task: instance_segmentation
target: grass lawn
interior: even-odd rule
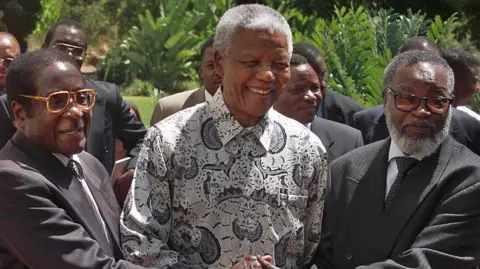
[[[124,100],[131,102],[137,105],[138,109],[139,109],[142,121],[148,129],[149,125],[150,127],[150,122],[154,107],[157,101],[157,98],[153,97],[149,97],[129,96],[123,96]]]

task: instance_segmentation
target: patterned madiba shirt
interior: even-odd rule
[[[138,161],[133,182],[121,216],[122,248],[128,260],[146,267],[169,268],[229,268],[249,255],[272,255],[274,265],[283,268],[298,268],[309,261],[319,243],[324,203],[324,193],[328,174],[325,149],[320,140],[303,125],[280,114],[272,109],[253,127],[243,128],[230,112],[225,103],[221,89],[211,100],[173,115],[152,127],[148,131]]]

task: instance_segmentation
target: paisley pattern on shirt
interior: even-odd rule
[[[121,218],[122,248],[128,260],[146,267],[171,268],[229,268],[249,255],[272,255],[276,266],[284,268],[300,267],[309,261],[319,242],[324,202],[324,192],[327,176],[327,164],[325,150],[320,140],[302,125],[271,110],[253,127],[245,128],[238,123],[224,103],[222,91],[220,89],[211,100],[173,115],[149,129],[140,154],[132,184]]]

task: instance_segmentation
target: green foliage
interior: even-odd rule
[[[136,79],[122,91],[122,94],[128,96],[153,96],[154,94],[154,87],[150,82],[138,79]]]
[[[149,81],[159,89],[168,92],[175,92],[178,88],[178,82],[185,80],[194,79],[195,74],[192,70],[192,66],[191,57],[197,53],[193,48],[200,42],[199,37],[195,35],[194,30],[197,25],[202,19],[204,14],[200,13],[195,10],[188,10],[189,0],[172,0],[168,1],[164,1],[160,8],[160,15],[157,19],[153,17],[151,12],[147,10],[145,15],[139,15],[139,27],[135,27],[130,31],[129,36],[122,44],[126,50],[126,58],[131,61],[130,67],[139,77]]]
[[[51,25],[57,21],[60,17],[62,12],[63,4],[63,0],[41,0],[40,2],[43,10],[37,23],[35,29],[33,33],[35,35],[39,35],[44,36],[48,30]]]
[[[334,15],[329,22],[321,18],[317,20],[314,32],[311,38],[313,44],[323,52],[330,75],[328,84],[332,89],[351,97],[355,100],[367,106],[376,105],[382,103],[383,75],[384,70],[394,55],[398,53],[401,46],[410,37],[421,35],[426,35],[436,41],[440,40],[451,31],[456,19],[455,14],[445,21],[438,16],[432,21],[426,18],[426,15],[419,12],[415,13],[409,10],[406,15],[395,14],[392,9],[387,10],[383,9],[369,13],[361,6],[356,9],[353,5],[349,8],[343,7],[335,7]]]

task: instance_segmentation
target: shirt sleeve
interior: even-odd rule
[[[327,156],[325,150],[319,146],[316,150],[315,159],[311,162],[313,166],[312,180],[308,190],[308,195],[307,210],[305,216],[305,224],[306,230],[304,242],[305,242],[305,263],[308,264],[317,248],[320,241],[320,237],[323,215],[325,196],[325,191],[327,180],[329,175],[327,161]]]
[[[187,261],[177,252],[169,248],[168,243],[172,220],[172,198],[171,187],[173,183],[173,167],[170,165],[163,146],[164,142],[161,131],[155,127],[151,127],[148,131],[140,152],[133,181],[125,202],[124,208],[121,215],[120,226],[122,241],[122,248],[127,260],[145,267],[172,268],[179,266],[183,268],[202,268]]]

